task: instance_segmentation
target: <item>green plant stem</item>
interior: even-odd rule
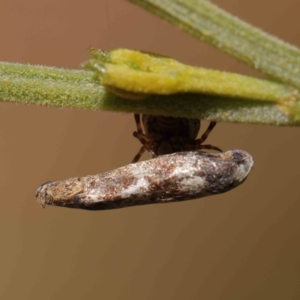
[[[213,96],[200,94],[192,94],[152,95],[142,101],[130,100],[119,97],[110,92],[100,84],[94,80],[92,72],[58,69],[15,64],[0,63],[0,100],[12,102],[69,108],[79,108],[97,110],[103,110],[177,116],[229,122],[236,122],[258,124],[283,125],[300,125],[300,110],[298,102],[290,104],[285,102],[280,104],[270,101],[266,101]]]
[[[0,99],[5,101],[70,108],[76,108],[130,112],[187,117],[220,121],[259,124],[284,125],[300,125],[300,106],[299,101],[300,79],[300,53],[299,49],[270,36],[223,11],[208,1],[200,0],[129,0],[162,17],[193,35],[206,41],[273,78],[288,85],[210,70],[198,69],[183,65],[173,60],[156,57],[147,58],[135,55],[136,61],[132,60],[132,50],[128,55],[123,52],[115,57],[123,62],[115,66],[110,53],[100,65],[96,58],[90,61],[89,66],[95,73],[83,71],[58,69],[54,68],[6,63],[0,63]],[[143,100],[130,100],[115,96],[116,91],[123,96],[149,96]],[[98,82],[99,78],[115,93],[111,93]],[[151,95],[161,93],[166,95]],[[127,66],[124,60],[129,62]]]
[[[102,99],[106,92],[104,87],[96,83],[91,72],[72,70],[60,69],[49,67],[25,65],[8,63],[0,63],[0,97],[3,101],[18,102],[25,104],[32,104],[71,108],[96,109],[102,109],[102,105],[98,106],[97,99]]]
[[[127,0],[133,3],[137,4],[152,13],[166,20],[190,34],[211,44],[241,61],[262,72],[272,78],[300,89],[300,51],[299,49],[272,36],[254,27],[231,15],[210,2],[205,0]]]

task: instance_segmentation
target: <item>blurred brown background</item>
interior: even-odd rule
[[[209,142],[225,150],[239,148],[249,151],[255,159],[255,167],[244,185],[226,194],[183,203],[137,207],[111,211],[92,212],[51,207],[43,209],[34,201],[35,190],[42,182],[103,172],[129,163],[141,145],[132,136],[134,128],[133,116],[129,114],[59,109],[0,103],[0,184],[1,198],[0,221],[0,299],[215,299],[300,299],[300,191],[299,178],[300,128],[277,127],[231,124],[218,124],[209,138]],[[0,5],[0,60],[78,69],[81,62],[87,59],[89,46],[107,49],[124,47],[160,53],[190,64],[257,76],[256,72],[124,0],[90,0],[82,1],[60,0],[1,0]],[[221,7],[251,23],[293,44],[300,46],[300,0],[275,1],[269,0],[215,0]]]

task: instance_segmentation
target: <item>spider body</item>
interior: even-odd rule
[[[134,114],[137,130],[133,134],[143,145],[138,153],[133,159],[133,163],[138,161],[146,149],[155,157],[162,155],[183,151],[194,151],[202,149],[211,149],[221,151],[218,147],[202,144],[216,124],[216,122],[212,121],[207,129],[200,139],[196,139],[200,129],[200,120],[187,118],[163,116],[151,115],[142,114],[142,123],[141,120],[140,114]],[[141,128],[143,123],[144,130]]]

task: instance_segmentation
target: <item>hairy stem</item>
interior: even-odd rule
[[[209,1],[203,0],[127,0],[133,3],[137,4],[152,13],[166,20],[190,34],[209,43],[223,51],[274,79],[293,86],[300,89],[300,50],[296,47],[289,44],[260,30],[233,16],[218,7]]]

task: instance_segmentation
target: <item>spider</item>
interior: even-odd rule
[[[147,150],[151,153],[153,158],[162,155],[183,151],[196,151],[202,149],[211,149],[222,152],[220,148],[210,145],[204,145],[202,144],[207,138],[209,134],[216,125],[216,121],[211,121],[208,127],[200,139],[196,139],[200,129],[200,119],[195,119],[163,116],[149,115],[142,114],[142,121],[145,132],[143,132],[140,114],[134,114],[135,121],[137,126],[137,131],[133,131],[133,136],[139,140],[142,144],[142,146],[140,150],[134,158],[132,163],[138,162],[143,153]]]

